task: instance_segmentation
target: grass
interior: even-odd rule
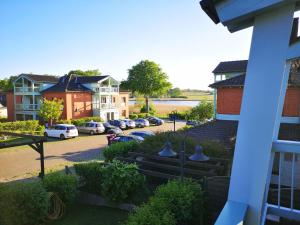
[[[209,101],[213,101],[213,94],[209,93],[210,92],[196,91],[184,91],[183,90],[182,95],[187,96],[187,100],[192,100]]]
[[[45,224],[49,225],[117,225],[126,220],[128,216],[128,212],[121,210],[104,207],[84,205],[82,204],[74,204],[74,205],[70,207],[67,211],[65,216],[61,219],[56,221],[52,221]]]

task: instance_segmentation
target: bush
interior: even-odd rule
[[[139,118],[137,114],[133,113],[129,115],[129,118],[133,120],[134,120]]]
[[[197,106],[192,108],[188,114],[187,117],[189,120],[196,120],[202,122],[203,122],[207,119],[211,119],[213,117],[214,109],[213,104],[209,102],[202,102]]]
[[[179,120],[186,120],[188,112],[177,112],[176,119]],[[173,119],[173,115],[171,112],[169,115],[168,113],[168,117],[171,119]]]
[[[39,121],[35,120],[27,120],[25,121],[20,121],[8,122],[0,123],[0,131],[15,132],[30,134],[41,135],[44,133],[44,127],[39,124]]]
[[[178,153],[182,147],[182,142],[185,136],[177,133],[176,134],[172,132],[162,132],[160,133],[156,133],[156,135],[148,137],[141,143],[137,147],[136,151],[150,154],[155,154],[155,155],[163,149],[166,142],[169,139],[172,145],[173,150]],[[193,154],[194,152],[195,147],[196,143],[194,139],[189,137],[187,137],[185,142],[186,144],[186,153],[189,154]]]
[[[155,209],[155,208],[148,204],[146,204],[136,209],[136,211],[130,214],[127,222],[126,225],[176,225],[176,222],[174,218],[173,214],[170,213],[170,211],[159,211]]]
[[[138,172],[138,167],[134,164],[126,164],[115,160],[108,164],[104,166],[102,172],[102,178],[103,178],[101,186],[102,190],[102,196],[108,200],[112,202],[116,202],[118,203],[127,200],[137,191],[139,187],[143,186],[145,182],[145,177]]]
[[[98,162],[91,162],[87,163],[83,163],[77,164],[74,165],[76,173],[80,178],[80,180],[83,184],[85,191],[92,193],[99,194],[100,196],[101,192],[102,172],[103,164]]]
[[[149,103],[150,104],[149,107],[149,112],[148,112],[150,115],[154,115],[156,112],[155,107],[154,109],[154,105]],[[140,113],[147,113],[147,112],[146,104],[143,104],[140,110]]]
[[[228,158],[229,156],[229,154],[227,150],[226,149],[224,144],[216,140],[208,140],[201,142],[200,146],[201,145],[203,148],[203,153],[211,157],[220,158]]]
[[[0,220],[1,224],[10,225],[36,225],[41,224],[48,214],[49,203],[49,196],[41,183],[42,182],[29,182],[25,183],[21,183],[7,184],[0,188]]]
[[[127,154],[128,152],[137,150],[138,144],[138,143],[134,141],[130,141],[132,142],[125,142],[115,143],[111,145],[104,148],[103,153],[104,156],[106,161],[112,161],[115,157],[119,156],[123,156]]]
[[[45,188],[48,192],[54,192],[58,194],[58,195],[64,203],[71,203],[75,200],[77,192],[77,187],[78,185],[76,177],[72,175],[67,175],[62,173],[56,172],[54,172],[46,175],[43,180],[43,184]]]
[[[84,124],[86,122],[94,121],[95,122],[103,122],[103,120],[99,117],[84,117],[79,119],[65,120],[60,120],[56,121],[56,124],[72,124],[76,126],[80,126]]]
[[[138,208],[135,212],[130,215],[126,225],[141,225],[172,224],[180,224],[199,225],[203,224],[204,206],[204,201],[203,192],[199,184],[196,183],[189,180],[182,181],[184,182],[176,181],[170,181],[165,185],[161,185],[156,191],[153,197],[149,201],[148,203]],[[163,223],[165,218],[167,222]]]

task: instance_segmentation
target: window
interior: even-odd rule
[[[112,100],[113,103],[117,102],[116,101],[116,97],[113,97]]]
[[[125,117],[126,117],[126,110],[122,110],[122,116]]]
[[[122,97],[122,103],[126,103],[126,97]]]

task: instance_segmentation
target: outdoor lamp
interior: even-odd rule
[[[165,157],[174,157],[178,154],[172,150],[171,142],[168,139],[167,142],[165,144],[163,149],[158,153],[160,155],[158,156]]]
[[[195,153],[188,158],[192,161],[208,161],[209,159],[210,158],[203,153],[203,149],[202,146],[198,145],[196,145],[195,149]]]

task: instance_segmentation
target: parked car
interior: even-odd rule
[[[136,125],[134,121],[130,119],[123,119],[125,120],[121,120],[125,122],[127,130],[128,129],[130,128],[131,129],[136,127]]]
[[[109,123],[114,126],[119,127],[121,129],[126,129],[126,123],[124,121],[120,120],[110,120]]]
[[[59,138],[63,140],[63,139],[76,137],[78,136],[78,132],[77,128],[73,125],[67,124],[58,124],[56,125],[55,125],[45,129],[44,136],[47,137],[54,137]]]
[[[111,143],[124,142],[128,142],[132,141],[141,142],[145,139],[139,136],[131,135],[119,135],[121,136],[116,136],[115,138],[111,140]]]
[[[188,120],[186,123],[186,125],[193,126],[201,125],[200,124],[200,122],[195,120]]]
[[[161,119],[157,117],[151,116],[146,119],[148,120],[150,124],[157,125],[157,126],[160,125],[164,124],[164,121]]]
[[[141,128],[150,126],[150,124],[148,120],[147,119],[139,118],[135,120],[136,127],[137,127]]]
[[[155,135],[154,132],[150,131],[134,131],[130,133],[130,135],[139,136],[143,138],[149,137],[150,136],[154,136]]]
[[[102,123],[100,122],[94,122],[90,121],[92,122],[87,122],[77,128],[79,132],[91,134],[91,135],[104,133],[105,131],[105,129]]]
[[[105,133],[110,134],[114,134],[118,135],[123,133],[123,131],[118,127],[114,126],[107,122],[106,122],[104,123],[103,124],[103,125],[105,129]]]

